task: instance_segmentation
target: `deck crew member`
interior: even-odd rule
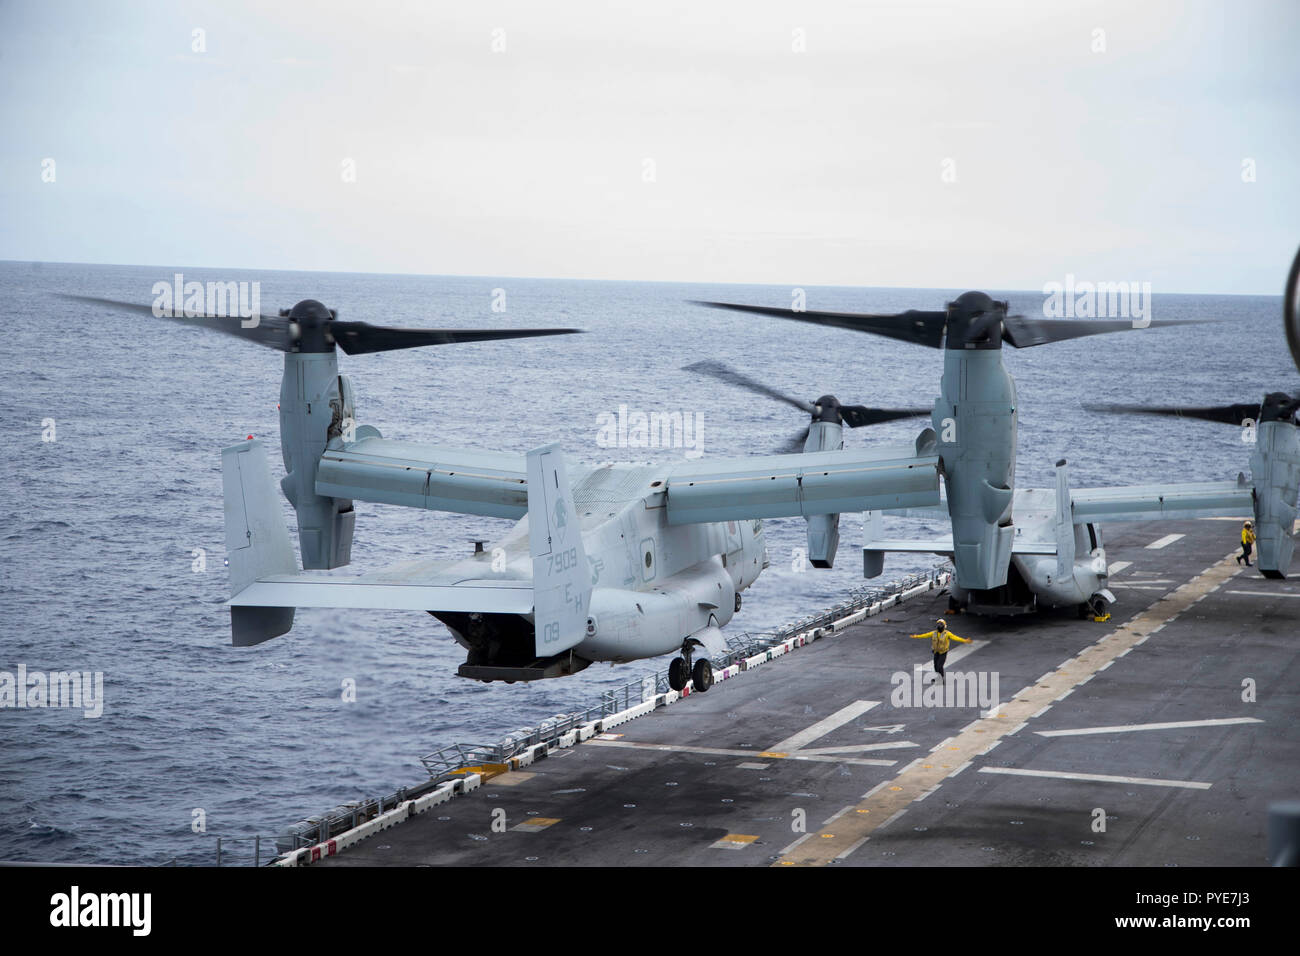
[[[945,680],[943,667],[950,644],[950,639],[963,643],[970,643],[970,641],[962,638],[947,629],[946,620],[940,619],[936,621],[936,630],[920,634],[908,635],[915,639],[931,638],[934,668],[939,680]]]
[[[1242,547],[1243,553],[1236,558],[1238,564],[1242,564],[1243,558],[1247,567],[1251,566],[1250,558],[1252,550],[1252,546],[1256,539],[1253,529],[1252,522],[1246,521],[1243,525],[1241,536]]]

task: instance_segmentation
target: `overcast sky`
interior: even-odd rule
[[[246,2],[69,3],[62,0],[0,0],[0,258],[246,268],[1036,290],[1050,280],[1151,281],[1154,292],[1280,292],[1300,233],[1300,1],[1114,3],[736,2]]]

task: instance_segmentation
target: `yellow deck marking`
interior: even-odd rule
[[[536,776],[534,772],[516,771],[509,771],[492,778],[492,786],[513,786],[524,782]]]
[[[513,831],[528,832],[539,832],[559,822],[559,818],[532,817],[511,828]]]
[[[504,763],[500,764],[491,763],[487,764],[462,767],[449,772],[453,775],[464,775],[479,774],[484,782],[491,778],[505,774],[510,771],[510,766]]]
[[[1012,701],[1002,704],[998,716],[975,719],[947,742],[961,755],[956,759],[968,761],[987,752],[1011,731],[1019,729],[1033,714],[1051,703],[1142,642],[1205,595],[1220,587],[1243,569],[1233,561],[1236,551],[1161,598],[1131,621],[1103,637],[1031,685],[1012,695]],[[877,812],[849,814],[836,821],[835,833],[819,833],[818,838],[787,849],[774,865],[823,866],[850,853],[876,830],[888,823],[956,772],[950,769],[924,765],[920,757],[900,770],[892,786],[874,792],[854,809]]]
[[[757,840],[757,835],[732,834],[728,834],[712,844],[710,848],[740,849],[750,845]]]

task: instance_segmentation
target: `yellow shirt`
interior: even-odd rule
[[[927,632],[923,634],[908,635],[912,638],[920,639],[931,638],[932,652],[937,653],[947,653],[949,649],[949,638],[962,643],[970,643],[965,639],[961,638],[951,631],[947,630],[942,632],[936,631]]]
[[[1252,529],[1245,528],[1243,527],[1241,534],[1241,539],[1243,544],[1251,544],[1256,541],[1256,537]]]

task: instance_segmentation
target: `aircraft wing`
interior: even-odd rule
[[[1151,520],[1244,515],[1248,517],[1253,513],[1251,485],[1241,476],[1235,481],[1074,489],[1069,492],[1074,524],[1098,523],[1128,520]],[[1054,492],[1050,489],[1016,489],[1014,512],[1019,518],[1034,510],[1048,515],[1052,509]],[[882,513],[889,516],[917,518],[948,518],[946,497],[934,506],[884,509]],[[1018,553],[1054,553],[1029,551],[1030,544],[1017,541],[1013,547]],[[881,550],[926,550],[918,548],[889,548]]]
[[[321,456],[315,488],[318,495],[474,515],[518,519],[528,512],[526,455],[384,439],[372,426],[359,426],[356,441],[345,444],[334,443]],[[578,483],[589,467],[572,463],[573,483]]]
[[[863,549],[868,551],[889,552],[929,553],[951,556],[954,550],[952,536],[948,535],[929,539],[877,539],[866,542]],[[1013,537],[1012,554],[1047,555],[1057,554],[1057,547],[1054,542],[1023,541]]]
[[[315,489],[319,495],[459,513],[517,519],[527,512],[527,473],[525,456],[384,439],[370,426],[360,426],[357,441],[326,449],[320,460]]]
[[[949,515],[946,494],[941,493],[938,503],[920,507],[898,508],[891,508],[883,509],[882,514],[897,517],[902,517],[932,519],[949,519]]]
[[[690,523],[822,514],[937,505],[940,501],[937,454],[926,454],[934,445],[918,440],[917,444],[731,459],[703,459],[672,465],[667,472],[666,506],[669,525]]]
[[[1071,490],[1074,524],[1119,521],[1253,515],[1253,491],[1242,475],[1237,481],[1211,482],[1085,489]]]
[[[1017,489],[1015,498],[1016,532],[1012,539],[1011,554],[1055,556],[1066,568],[1074,559],[1073,525],[1131,520],[1179,519],[1253,514],[1253,491],[1242,475],[1236,481],[1154,485],[1085,489],[1069,489],[1063,462],[1058,463],[1056,489]],[[929,553],[952,556],[954,543],[951,535],[926,539],[891,539],[883,537],[881,513],[869,512],[864,515],[865,536],[864,549],[864,576],[875,577],[883,572],[883,557],[886,552]],[[884,513],[917,517],[936,517],[934,508],[889,509]]]
[[[940,504],[937,455],[927,453],[932,445],[911,445],[731,459],[705,459],[682,462],[667,468],[666,495],[669,524],[838,513],[885,508],[922,508]],[[334,444],[321,456],[315,488],[317,495],[460,513],[518,519],[528,512],[526,456],[385,439],[372,427],[360,426],[356,442]]]

